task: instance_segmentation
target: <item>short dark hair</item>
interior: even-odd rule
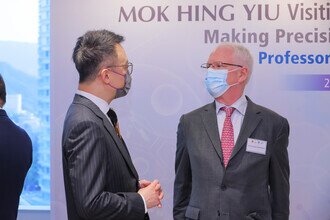
[[[88,31],[82,36],[78,38],[73,53],[72,58],[75,64],[75,66],[79,74],[79,83],[95,79],[101,63],[107,58],[117,58],[117,54],[115,49],[115,45],[120,43],[124,41],[124,37],[107,30],[97,30],[93,31]]]
[[[0,99],[3,103],[2,102],[3,106],[6,102],[6,88],[5,83],[1,74],[0,75]]]

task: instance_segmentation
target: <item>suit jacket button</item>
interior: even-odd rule
[[[226,185],[222,184],[221,186],[221,190],[224,191],[227,189]]]

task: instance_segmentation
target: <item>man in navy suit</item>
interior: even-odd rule
[[[24,183],[25,178],[32,162],[32,143],[27,133],[21,128],[11,121],[7,115],[5,110],[2,109],[6,101],[6,90],[4,81],[0,73],[0,174],[1,178],[0,185],[0,219],[7,220],[13,220],[17,218],[17,214],[19,199]]]
[[[239,220],[243,219],[256,220],[289,220],[289,194],[290,190],[289,177],[290,173],[288,151],[289,125],[287,119],[272,111],[253,102],[244,93],[245,87],[249,80],[253,68],[253,59],[251,53],[244,46],[236,44],[222,43],[212,51],[207,62],[200,67],[206,68],[205,85],[210,95],[214,98],[213,102],[182,116],[178,127],[176,159],[175,166],[176,173],[174,188],[174,207],[173,212],[174,220],[185,220],[189,219],[200,220]]]

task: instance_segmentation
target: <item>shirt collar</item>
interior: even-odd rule
[[[246,111],[247,105],[247,100],[244,94],[237,100],[237,101],[230,106],[226,106],[225,104],[215,101],[216,105],[216,111],[218,115],[220,109],[223,107],[233,107],[243,116],[244,116]]]
[[[97,105],[102,112],[106,115],[107,115],[107,113],[110,107],[108,103],[104,100],[92,94],[81,90],[77,90],[76,94],[83,96],[87,98],[92,101],[95,105]]]

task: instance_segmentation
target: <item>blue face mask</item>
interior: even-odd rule
[[[223,95],[230,87],[238,84],[238,82],[234,84],[230,85],[228,85],[227,81],[227,77],[229,72],[227,69],[211,69],[210,67],[207,71],[207,73],[205,79],[205,84],[207,89],[211,96],[212,96],[215,98],[217,98]],[[230,71],[231,72],[237,70],[235,69],[233,70]]]

